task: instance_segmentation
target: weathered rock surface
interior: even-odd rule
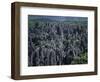
[[[88,38],[87,27],[86,25],[76,24],[68,24],[61,22],[35,22],[33,26],[29,27],[28,32],[28,66],[39,66],[56,65],[60,65],[77,64],[82,64],[87,63],[87,55],[88,49],[87,51]]]

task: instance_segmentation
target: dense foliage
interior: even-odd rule
[[[76,22],[72,23],[72,22],[67,23],[69,22],[49,21],[29,21],[28,26],[29,24],[28,33],[28,66],[39,66],[56,65],[60,65],[77,64],[86,64],[87,62],[87,51],[88,53],[87,47],[88,39],[87,41],[88,36],[87,31],[87,24],[84,22]]]

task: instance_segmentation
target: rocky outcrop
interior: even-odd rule
[[[78,24],[67,24],[63,22],[35,22],[33,26],[29,27],[28,32],[28,66],[39,66],[56,65],[60,65],[77,64],[82,64],[87,63],[87,54],[88,50],[87,48],[88,38],[87,27],[86,25]],[[86,53],[85,56],[85,61],[81,62],[81,58],[84,53]],[[80,62],[76,62],[77,59]]]

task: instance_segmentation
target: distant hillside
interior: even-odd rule
[[[86,21],[86,23],[88,18],[86,17],[76,17],[62,16],[43,16],[33,15],[29,15],[28,17],[29,21],[36,21],[49,22],[58,22],[56,21],[60,22],[58,21],[63,22],[69,22],[67,21],[71,22],[75,22],[74,21],[78,22],[82,22]]]

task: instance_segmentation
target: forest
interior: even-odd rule
[[[86,17],[69,17],[47,16],[39,16],[29,15],[28,18],[28,66],[42,66],[59,65],[66,65],[83,64],[87,64],[88,62],[88,33],[87,24],[88,22]]]

